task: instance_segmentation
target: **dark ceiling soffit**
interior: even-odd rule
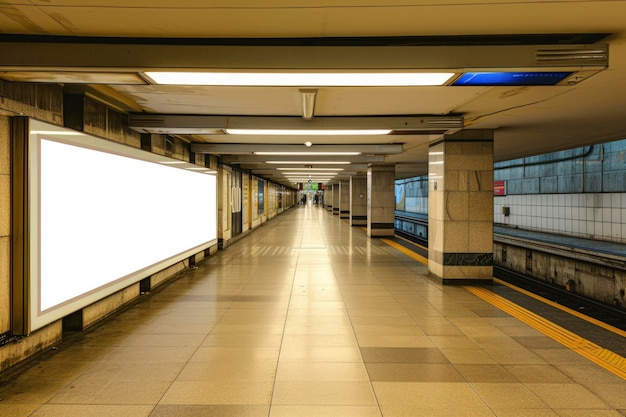
[[[132,37],[89,37],[5,34],[0,35],[0,42],[49,43],[92,44],[145,45],[176,45],[273,46],[456,46],[479,45],[548,45],[593,44],[602,40],[611,35],[611,33],[561,33],[557,34],[515,34],[491,35],[416,36],[349,37],[278,38],[154,38]]]
[[[257,129],[391,129],[401,132],[432,131],[447,131],[463,128],[464,121],[463,117],[454,115],[440,116],[415,115],[407,116],[319,117],[309,120],[293,116],[219,116],[199,115],[153,114],[136,113],[129,115],[128,124],[130,128],[141,133],[170,134],[202,134],[202,129],[252,128]],[[198,129],[194,133],[192,129]]]

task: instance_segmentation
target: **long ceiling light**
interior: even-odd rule
[[[144,73],[157,84],[174,85],[240,86],[324,87],[363,87],[424,86],[436,86],[443,85],[456,74],[452,72],[439,72],[435,73],[423,72],[226,72],[222,71],[208,72],[168,72],[153,71]]]
[[[392,129],[225,129],[226,134],[239,135],[305,135],[309,136],[318,135],[385,135],[391,133]]]
[[[319,164],[334,165],[347,165],[352,163],[349,161],[264,161],[268,164],[295,165],[315,165]]]
[[[294,168],[276,168],[276,170],[283,171],[290,171],[294,172],[297,171],[304,174],[312,170],[312,168],[306,168],[302,169]],[[315,171],[344,171],[344,169],[342,168],[317,168],[316,166]]]
[[[306,155],[315,156],[329,156],[333,155],[344,156],[352,156],[361,155],[361,152],[321,152],[316,151],[306,152],[272,152],[274,151],[266,152],[262,151],[260,152],[253,152],[253,154],[258,155],[264,155],[287,156],[308,156]]]

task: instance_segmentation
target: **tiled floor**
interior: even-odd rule
[[[312,205],[291,210],[201,264],[197,270],[185,272],[181,278],[68,344],[63,344],[55,354],[28,370],[0,390],[0,416],[71,417],[75,416],[166,417],[212,416],[253,417],[364,417],[387,416],[542,417],[623,416],[626,409],[626,382],[484,302],[461,287],[443,287],[425,278],[426,268],[376,239],[369,240],[362,229],[349,227],[346,221]]]

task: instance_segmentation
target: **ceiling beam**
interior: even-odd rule
[[[367,163],[384,162],[386,158],[382,155],[367,155],[345,156],[337,156],[333,155],[327,156],[317,156],[313,157],[309,156],[293,155],[289,156],[283,155],[274,155],[270,156],[260,155],[225,155],[220,158],[222,162],[235,164],[262,163],[267,163],[267,161],[280,161],[285,163],[294,161],[293,162],[305,164],[308,162],[310,163],[306,165],[316,165],[320,167],[325,166],[319,162],[313,162],[316,161],[341,162],[346,161],[346,162],[363,164]]]
[[[195,153],[210,154],[253,154],[257,152],[355,152],[359,152],[363,154],[386,154],[386,155],[403,153],[403,144],[324,144],[307,146],[303,145],[259,144],[203,144],[193,143],[190,150]]]
[[[457,130],[463,128],[463,116],[408,116],[316,117],[310,120],[306,120],[301,117],[291,116],[223,116],[201,115],[151,114],[129,114],[129,127],[141,133],[170,134],[215,134],[216,130],[233,129],[282,129],[305,130],[344,129],[390,129],[397,132],[430,132],[434,130]]]

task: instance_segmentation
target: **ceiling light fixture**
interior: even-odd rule
[[[312,168],[299,169],[297,168],[276,168],[276,170],[287,171],[298,171],[304,174],[305,173],[309,172]],[[317,167],[313,169],[316,171],[342,171],[345,169],[341,168],[317,168]]]
[[[452,72],[438,72],[434,73],[422,72],[284,72],[227,72],[223,71],[207,72],[169,72],[152,71],[144,73],[157,84],[174,85],[240,86],[272,86],[295,87],[307,86],[316,87],[363,87],[424,86],[436,86],[443,85],[456,74]]]
[[[265,161],[265,163],[270,164],[293,165],[312,165],[316,164],[335,165],[348,165],[352,163],[349,161]]]
[[[302,115],[303,119],[307,120],[311,120],[313,118],[315,106],[315,102],[317,93],[317,90],[313,89],[302,89],[298,91],[300,91],[301,97]]]
[[[360,135],[387,135],[391,133],[391,129],[224,129],[224,131],[230,135],[277,135],[284,136],[288,135],[299,136],[331,136],[335,135],[342,136],[346,135],[347,136],[351,135],[355,136]]]
[[[253,154],[258,155],[263,155],[286,156],[329,156],[333,155],[342,156],[352,156],[361,155],[361,152],[314,152],[316,151],[309,152],[303,151],[305,152],[275,152],[271,151],[267,152],[260,151],[262,152],[253,152]]]
[[[225,129],[226,134],[239,135],[319,135],[386,135],[391,133],[392,129]]]

